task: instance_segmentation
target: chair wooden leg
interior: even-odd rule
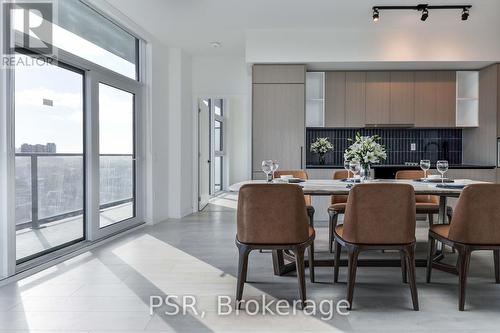
[[[412,245],[405,248],[407,262],[408,272],[408,278],[410,287],[413,306],[414,310],[419,311],[418,296],[416,284],[415,261],[415,247],[416,246]]]
[[[355,246],[348,246],[348,276],[347,293],[348,309],[351,310],[353,301],[354,286],[356,277],[357,266],[357,262],[359,253],[359,248]]]
[[[429,283],[431,282],[431,276],[433,260],[434,255],[436,246],[436,242],[429,234],[428,241],[428,255],[427,259],[426,278],[426,282]]]
[[[239,252],[238,274],[237,281],[236,304],[235,304],[237,309],[240,308],[243,292],[244,285],[246,281],[247,276],[248,260],[248,256],[251,250],[247,245],[243,244],[237,244]]]
[[[407,271],[406,258],[406,254],[404,251],[400,251],[401,261],[402,283],[407,283]]]
[[[337,283],[338,281],[339,272],[340,262],[340,258],[342,245],[336,240],[334,240],[335,248],[334,270],[334,283]]]
[[[309,254],[308,258],[308,262],[310,279],[311,283],[313,283],[315,282],[315,278],[314,253],[314,240],[309,247],[308,250],[308,254]]]
[[[497,284],[500,283],[500,261],[499,263],[500,257],[500,250],[495,250],[493,251],[494,255],[494,261],[495,277],[495,281]]]
[[[470,260],[470,256],[471,252],[469,247],[461,245],[456,247],[459,254],[458,266],[459,270],[459,310],[463,312],[465,307],[466,287],[467,277]]]
[[[304,255],[305,249],[300,247],[295,249],[294,248],[294,253],[295,257],[297,274],[299,286],[299,291],[302,307],[303,308],[305,307],[306,293],[305,278]]]
[[[334,212],[330,212],[329,215],[329,252],[332,253],[333,253],[333,246],[334,238],[333,233],[334,235],[334,230],[336,226],[338,218],[338,214]]]

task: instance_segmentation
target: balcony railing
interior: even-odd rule
[[[83,154],[59,153],[16,153],[16,229],[39,228],[44,224],[72,217],[82,215],[84,207],[84,158]],[[105,209],[133,201],[133,169],[133,154],[102,154],[100,164],[100,208]]]

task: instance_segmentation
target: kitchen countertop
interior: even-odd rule
[[[448,169],[493,169],[497,167],[494,165],[483,165],[463,164],[458,165],[450,165]],[[370,168],[388,168],[411,169],[420,169],[419,165],[415,166],[403,165],[374,165]],[[344,166],[326,165],[306,165],[306,169],[344,169]],[[435,165],[432,165],[431,168],[435,168]]]

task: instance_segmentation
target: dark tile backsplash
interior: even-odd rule
[[[306,133],[306,138],[307,150],[306,161],[308,165],[319,165],[319,156],[310,152],[310,145],[319,137],[328,137],[335,149],[326,155],[326,165],[339,166],[343,165],[343,156],[345,149],[350,145],[348,138],[354,139],[357,132],[365,136],[378,135],[382,138],[380,142],[386,147],[388,159],[380,164],[400,165],[406,162],[418,162],[422,159],[430,159],[433,164],[438,160],[448,160],[451,165],[457,165],[462,163],[462,129],[421,129],[377,128],[349,129],[307,128]],[[416,151],[410,151],[411,143],[416,143]]]

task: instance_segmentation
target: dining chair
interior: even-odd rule
[[[431,195],[415,195],[416,203],[416,214],[424,214],[428,216],[429,226],[433,225],[434,221],[433,220],[434,214],[439,214],[439,197]],[[411,180],[420,179],[424,177],[425,173],[421,170],[401,170],[396,172],[395,178],[398,179]],[[447,209],[448,222],[450,221],[453,213],[452,207],[448,206]]]
[[[471,252],[478,250],[492,250],[494,255],[495,282],[500,284],[500,207],[499,203],[500,193],[500,184],[473,184],[464,188],[459,198],[450,224],[432,225],[429,231],[429,246],[427,266],[427,284],[431,281],[432,266],[448,266],[452,272],[459,274],[459,310],[463,311],[465,307],[465,300],[467,276],[469,267]],[[433,259],[436,247],[436,240],[455,248],[458,253],[458,261],[455,267],[441,263],[434,263]]]
[[[311,258],[313,251],[312,244],[315,237],[314,228],[309,225],[309,220],[307,215],[303,192],[300,186],[292,184],[248,184],[241,187],[239,191],[237,214],[237,228],[236,243],[239,253],[236,306],[240,308],[244,285],[247,276],[248,256],[251,251],[256,249],[271,250],[290,250],[295,255],[296,268],[299,285],[300,298],[304,308],[306,297],[304,251],[309,247],[309,263],[313,262]],[[309,265],[310,273],[313,269],[313,265]]]
[[[398,250],[406,263],[401,265],[403,274],[408,275],[414,311],[419,309],[415,275],[415,196],[413,187],[408,184],[359,184],[352,188],[348,197],[343,224],[336,226],[334,233],[335,246],[334,283],[338,282],[340,255],[342,247],[346,247],[348,254],[348,270],[347,299],[350,309],[352,306],[355,280],[356,276],[358,255],[361,251],[370,250]]]
[[[308,175],[306,171],[302,170],[280,170],[274,172],[274,177],[279,178],[285,175],[290,175],[295,178],[306,180],[308,179]],[[305,202],[310,225],[312,227],[314,227],[314,216],[315,210],[312,204],[312,200],[310,195],[304,195]],[[311,282],[315,282],[315,271],[313,266],[311,271],[310,278]],[[314,241],[312,245],[312,261],[314,261]]]
[[[340,214],[344,214],[346,206],[347,200],[348,195],[331,195],[331,201],[330,205],[328,209],[329,219],[329,252],[333,254],[333,237],[334,229],[336,225]],[[339,180],[348,178],[348,172],[345,170],[342,170],[333,172],[333,180]]]

